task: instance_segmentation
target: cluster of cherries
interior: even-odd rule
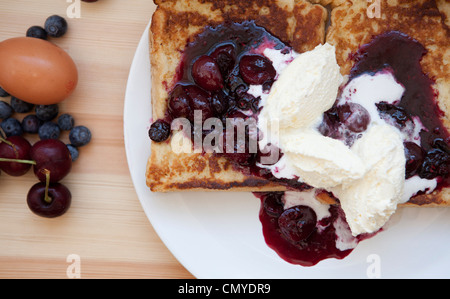
[[[72,196],[68,188],[59,182],[70,172],[72,165],[72,160],[70,152],[65,143],[57,139],[46,139],[38,141],[32,145],[27,139],[22,136],[11,136],[7,138],[1,138],[0,149],[0,169],[9,175],[14,176],[23,176],[32,168],[39,182],[32,186],[27,195],[27,203],[31,211],[40,216],[51,218],[59,216],[65,213],[70,206]]]
[[[271,61],[262,55],[254,54],[244,54],[238,59],[238,54],[234,44],[228,43],[219,46],[208,55],[201,55],[193,62],[190,72],[191,83],[182,81],[176,84],[169,95],[168,106],[169,119],[160,119],[154,122],[149,131],[150,139],[156,142],[165,141],[170,135],[170,120],[178,118],[185,118],[194,123],[194,111],[202,111],[202,121],[214,117],[222,120],[225,126],[227,118],[237,118],[246,119],[249,115],[243,111],[250,111],[257,114],[260,98],[256,98],[247,92],[250,85],[263,85],[263,90],[269,90],[276,76],[276,72]],[[238,149],[246,145],[240,144],[239,140],[235,140],[235,151],[227,156],[239,164],[248,164],[255,157],[246,150],[243,154]]]

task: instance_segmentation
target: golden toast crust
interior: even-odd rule
[[[299,53],[310,50],[320,43],[326,41],[336,46],[337,58],[343,75],[348,75],[353,64],[349,56],[374,36],[388,30],[397,30],[405,33],[421,42],[429,50],[422,62],[423,71],[436,81],[435,87],[439,94],[438,103],[445,115],[442,119],[446,127],[450,129],[450,74],[449,70],[450,54],[450,40],[448,24],[450,6],[446,0],[432,1],[424,0],[420,1],[404,0],[382,1],[380,18],[367,18],[367,10],[370,4],[366,1],[330,0],[303,1],[293,0],[268,0],[250,1],[228,0],[196,0],[192,1],[160,0],[154,2],[159,6],[153,17],[150,31],[152,78],[152,106],[154,119],[165,117],[168,94],[172,85],[184,46],[206,27],[220,24],[227,20],[238,22],[252,20],[292,46]],[[160,144],[152,143],[151,156],[148,161],[146,177],[148,185],[152,191],[158,192],[181,191],[215,191],[219,190],[238,191],[281,191],[286,190],[285,186],[246,174],[234,168],[226,159],[208,154],[175,154],[171,149],[170,142]],[[450,205],[450,189],[444,189],[428,195],[415,196],[408,204],[416,206],[439,206]],[[322,5],[328,5],[332,8],[331,17],[331,25],[325,38],[325,25],[327,21],[327,11]]]

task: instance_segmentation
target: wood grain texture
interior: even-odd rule
[[[71,190],[73,197],[72,207],[65,216],[55,219],[43,219],[32,214],[26,204],[26,195],[29,189],[37,181],[31,172],[19,179],[0,174],[0,278],[67,278],[67,269],[72,263],[66,259],[73,254],[80,257],[80,278],[194,278],[191,274],[175,259],[158,237],[145,215],[133,187],[127,164],[123,136],[123,116],[124,98],[129,70],[137,45],[155,8],[151,0],[101,0],[95,3],[81,3],[81,18],[67,18],[70,30],[64,37],[52,40],[70,54],[78,66],[80,81],[75,93],[60,105],[60,111],[73,113],[77,124],[83,124],[91,129],[93,136],[92,142],[80,151],[80,157],[64,182]],[[53,14],[64,16],[70,3],[65,1],[1,0],[0,5],[0,40],[25,35],[26,30],[33,25],[42,25],[47,17]],[[63,139],[67,140],[67,135],[63,135]]]

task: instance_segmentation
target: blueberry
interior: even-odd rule
[[[427,152],[420,170],[419,175],[422,178],[429,179],[433,179],[437,177],[446,177],[450,172],[450,154],[438,148],[439,149],[432,149]]]
[[[386,102],[381,102],[376,104],[378,110],[382,118],[385,119],[388,117],[390,117],[398,127],[402,128],[406,126],[406,121],[411,121],[411,117],[403,107],[393,105]]]
[[[171,127],[170,126],[166,121],[159,119],[154,122],[151,126],[148,132],[148,134],[151,140],[155,142],[162,142],[168,139],[170,135],[171,131]]]
[[[48,36],[55,37],[59,37],[63,36],[66,32],[68,28],[68,26],[67,22],[63,17],[56,15],[52,15],[46,19],[44,27],[45,27],[45,31],[47,32]]]
[[[40,26],[32,26],[27,30],[26,35],[27,37],[31,37],[47,40],[47,33],[44,28],[43,28]]]
[[[74,126],[74,119],[71,115],[67,114],[64,114],[60,115],[57,122],[61,130],[68,131],[70,131]]]
[[[26,133],[33,134],[37,134],[39,130],[39,128],[42,124],[42,122],[36,115],[32,114],[30,114],[23,118],[21,125],[22,125],[22,130]]]
[[[57,104],[54,104],[50,105],[37,105],[35,109],[36,115],[40,120],[45,121],[50,121],[52,120],[58,115],[59,111],[59,107]]]
[[[70,131],[69,135],[69,139],[72,145],[76,147],[84,146],[90,142],[92,136],[90,131],[87,127],[83,126],[76,126]]]
[[[76,147],[71,144],[67,144],[67,148],[68,148],[71,155],[72,161],[73,162],[77,160],[79,156],[79,152],[77,147]]]
[[[0,87],[0,97],[5,97],[9,96],[9,93],[4,90],[4,89]]]
[[[13,96],[11,98],[11,105],[15,112],[20,113],[27,113],[31,111],[34,107],[35,105],[21,100]]]
[[[61,134],[59,127],[56,123],[49,121],[50,122],[46,122],[41,125],[38,131],[39,137],[41,140],[50,139],[58,139],[60,136],[60,132]]]
[[[11,117],[13,113],[14,112],[12,107],[11,106],[11,105],[6,102],[2,101],[0,101],[0,119],[5,119]]]
[[[8,118],[4,120],[3,120],[1,124],[0,125],[2,129],[6,136],[6,137],[15,136],[21,136],[23,133],[20,121],[14,118]]]

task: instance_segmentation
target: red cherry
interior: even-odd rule
[[[221,72],[219,67],[215,60],[209,56],[205,55],[197,59],[192,68],[192,75],[195,81],[198,85],[206,90],[211,91],[217,91],[223,89],[224,85],[223,84],[223,80]]]
[[[12,176],[21,176],[27,173],[31,167],[33,161],[29,161],[30,157],[31,144],[23,137],[19,136],[11,136],[5,140],[0,143],[0,159],[5,159],[22,160],[17,162],[9,161],[4,161],[0,162],[0,169],[6,173]]]
[[[209,118],[214,116],[211,104],[211,99],[210,94],[205,91],[199,87],[195,85],[189,85],[185,87],[185,91],[190,99],[191,115],[190,120],[193,121],[194,119],[194,113],[197,109],[202,112],[202,120],[204,121]]]
[[[410,142],[405,142],[404,145],[405,155],[406,159],[405,172],[405,178],[407,179],[417,174],[424,160],[425,154],[424,150],[418,145],[416,143]]]
[[[247,84],[256,85],[261,85],[266,82],[274,80],[276,75],[276,70],[275,70],[271,61],[265,57],[260,55],[244,55],[241,59],[239,66],[240,72],[243,79]]]
[[[67,187],[62,184],[58,183],[50,184],[48,186],[44,183],[40,182],[32,186],[28,193],[27,198],[27,204],[31,211],[37,215],[48,218],[53,218],[58,217],[66,213],[70,206],[72,197],[71,193]]]
[[[284,211],[278,219],[278,223],[281,231],[284,236],[290,241],[296,243],[302,241],[306,239],[312,234],[315,229],[317,220],[317,216],[313,209],[307,206],[295,206]]]
[[[356,133],[364,132],[367,128],[370,122],[370,115],[368,111],[361,105],[356,103],[350,103],[352,102],[339,106],[338,107],[338,113],[340,121],[350,130]]]
[[[270,192],[264,197],[263,206],[267,214],[272,217],[278,217],[282,214],[284,210],[284,206],[282,200],[282,198],[284,194],[283,192]]]
[[[214,59],[222,73],[222,76],[226,77],[232,69],[235,64],[235,51],[236,53],[235,47],[231,44],[228,44],[221,46],[214,50],[215,51],[209,55]]]
[[[168,106],[170,114],[175,118],[188,118],[191,114],[190,99],[186,93],[183,85],[177,84],[170,94]]]
[[[47,139],[45,140],[40,140],[33,145],[30,152],[30,156],[36,163],[33,167],[35,174],[41,182],[46,182],[46,173],[50,172],[50,182],[55,183],[61,180],[71,171],[72,161],[70,153],[66,145],[62,141],[55,139]]]

